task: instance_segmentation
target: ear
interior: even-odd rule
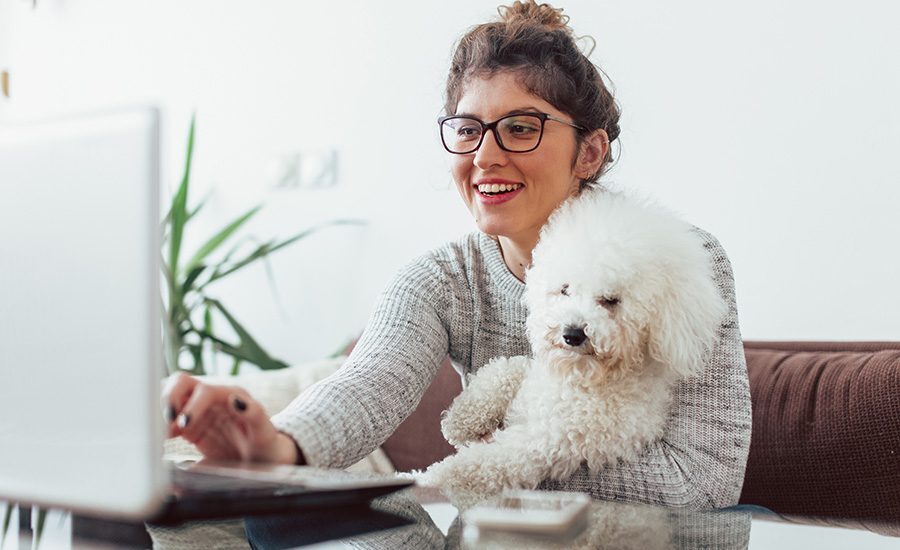
[[[651,357],[663,363],[683,377],[688,377],[700,372],[705,364],[708,354],[718,338],[718,330],[727,312],[727,306],[712,278],[700,275],[670,282],[671,287],[666,291],[649,327],[649,341],[648,350]]]
[[[574,174],[581,179],[586,179],[599,171],[607,158],[610,146],[608,135],[603,129],[598,129],[593,132],[583,139],[574,168]]]

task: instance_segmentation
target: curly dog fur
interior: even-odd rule
[[[713,281],[710,259],[692,227],[660,207],[620,194],[601,191],[586,191],[564,203],[544,226],[526,277],[525,302],[529,310],[526,326],[533,357],[496,358],[476,372],[442,419],[442,432],[458,452],[419,475],[420,483],[439,486],[458,504],[467,505],[510,488],[534,488],[546,478],[567,479],[584,463],[594,472],[621,461],[636,460],[646,445],[663,436],[674,384],[701,370],[727,308]],[[491,443],[481,439],[486,434],[494,434]]]

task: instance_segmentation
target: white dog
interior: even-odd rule
[[[443,417],[442,433],[458,452],[431,467],[419,478],[423,484],[440,486],[455,503],[466,505],[509,488],[534,488],[546,478],[567,479],[585,462],[591,471],[638,458],[644,446],[663,436],[674,384],[702,369],[727,308],[714,282],[710,259],[693,228],[663,209],[617,193],[590,190],[564,203],[550,218],[533,253],[533,266],[527,271],[525,301],[529,311],[526,326],[534,357],[497,358],[477,371]],[[484,434],[493,434],[493,442],[482,441]]]

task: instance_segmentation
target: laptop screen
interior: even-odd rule
[[[0,125],[0,499],[138,517],[155,508],[166,481],[160,459],[163,428],[159,402],[159,381],[163,373],[160,333],[159,252],[159,118],[156,110],[148,109],[29,124]]]

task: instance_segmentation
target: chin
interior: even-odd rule
[[[484,233],[493,237],[509,236],[511,233],[509,225],[502,220],[492,219],[493,217],[480,217],[476,217],[476,224],[479,230]]]

